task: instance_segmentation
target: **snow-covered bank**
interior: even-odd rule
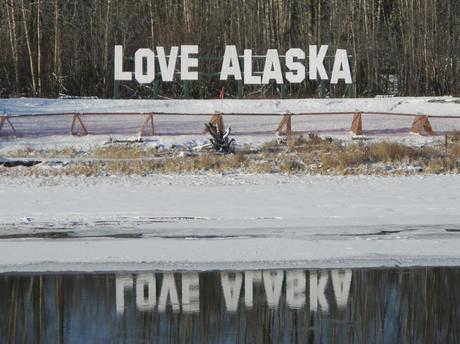
[[[0,99],[0,111],[10,116],[22,114],[72,112],[101,112],[105,113],[130,112],[205,113],[212,114],[216,111],[227,113],[278,113],[283,114],[289,111],[294,113],[303,112],[365,111],[402,112],[415,113],[420,112],[431,115],[459,115],[460,99],[453,97],[395,97],[393,98],[349,98],[311,99],[274,99],[238,100],[234,99],[214,100],[120,100],[94,99],[50,99],[32,98]]]
[[[301,265],[306,267],[408,265],[460,265],[460,176],[401,177],[397,178],[361,177],[294,177],[275,175],[185,175],[173,176],[33,179],[0,179],[0,234],[27,234],[62,230],[74,232],[76,236],[66,239],[9,238],[0,240],[0,263],[2,271],[43,270],[102,270],[160,268],[185,269],[246,268]],[[135,238],[118,237],[114,234],[132,234]]]

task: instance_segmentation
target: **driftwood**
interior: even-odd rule
[[[227,154],[234,152],[234,145],[235,139],[229,139],[229,135],[231,131],[231,127],[226,130],[222,130],[217,123],[210,122],[205,124],[206,130],[212,137],[210,141],[214,149],[218,152]]]

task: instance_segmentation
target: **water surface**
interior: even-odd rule
[[[460,343],[460,268],[417,268],[410,269],[302,270],[227,271],[199,272],[164,272],[160,271],[123,273],[0,275],[0,343],[254,343]]]

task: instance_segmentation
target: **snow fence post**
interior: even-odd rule
[[[416,134],[423,134],[431,136],[435,134],[432,128],[431,124],[429,120],[429,116],[421,114],[418,114],[415,118],[412,124],[412,126],[410,132]]]
[[[146,133],[146,129],[148,129],[150,127],[151,133],[150,137],[154,135],[154,128],[153,113],[148,113],[146,118],[140,130],[139,136],[140,134],[141,138],[143,136],[148,136]],[[150,123],[150,126],[149,125]]]
[[[74,112],[71,128],[70,133],[75,136],[84,136],[88,135],[88,131],[81,119],[80,116],[83,113],[78,112]],[[75,126],[77,121],[79,122],[80,126],[80,130],[77,132],[74,131]]]
[[[363,135],[362,126],[362,113],[360,112],[355,112],[353,116],[352,124],[351,128],[351,132],[355,135]]]
[[[13,135],[16,139],[17,135],[17,134],[15,129],[13,125],[9,119],[7,114],[3,113],[4,114],[0,115],[0,133],[6,121],[12,129]]]
[[[225,131],[224,123],[223,118],[223,113],[221,112],[216,111],[215,114],[213,114],[210,120],[210,123],[214,125],[217,125],[220,131],[223,132]],[[205,134],[207,131],[208,130],[205,130]]]
[[[275,132],[276,135],[281,135],[285,134],[288,138],[290,138],[292,133],[292,126],[291,119],[292,113],[288,111],[283,116]]]
[[[6,120],[6,116],[4,115],[0,115],[0,133],[2,129],[5,121]]]

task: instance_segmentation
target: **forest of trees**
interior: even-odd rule
[[[352,57],[351,66],[354,81],[353,90],[356,96],[373,96],[377,94],[416,95],[460,95],[460,0],[225,0],[15,0],[0,0],[0,97],[25,96],[55,97],[61,94],[112,98],[113,91],[113,49],[115,44],[122,44],[130,57],[137,48],[163,46],[168,50],[171,45],[196,44],[200,46],[200,55],[222,56],[226,44],[236,44],[240,52],[249,47],[257,54],[264,54],[268,48],[278,48],[281,53],[294,46],[308,51],[308,44],[328,44],[333,51],[337,48],[346,48]],[[222,84],[217,78],[204,77],[190,85],[193,97],[215,97]],[[318,97],[318,84],[307,79],[302,85],[287,85],[289,97]],[[151,88],[133,83],[122,86],[122,97],[149,97]],[[180,98],[183,84],[178,82],[160,84],[160,96]],[[224,85],[235,96],[235,82],[228,82]],[[340,84],[334,95],[343,96]],[[209,65],[209,69],[219,72],[219,67]],[[269,96],[261,90],[258,94]]]

